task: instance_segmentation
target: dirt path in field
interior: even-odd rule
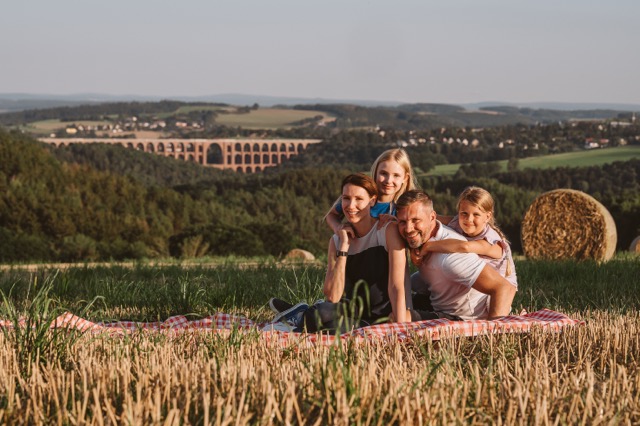
[[[237,261],[239,262],[193,262],[186,261],[182,262],[93,262],[71,263],[58,263],[26,264],[0,265],[0,271],[5,272],[15,270],[30,272],[35,272],[45,270],[64,270],[74,268],[108,268],[115,267],[130,268],[143,267],[147,268],[162,267],[196,268],[196,267],[213,269],[225,266],[231,265],[243,268],[255,268],[265,265],[271,265],[271,263],[265,262]],[[280,267],[309,266],[321,266],[320,262],[316,260],[312,261],[298,261],[283,261],[275,262],[272,264]]]

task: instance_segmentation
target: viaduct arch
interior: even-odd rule
[[[79,138],[40,138],[42,142],[50,144],[56,147],[67,146],[74,144],[103,143],[118,145],[128,148],[185,161],[195,162],[204,166],[227,170],[249,173],[259,172],[268,167],[273,167],[302,152],[311,144],[320,143],[320,139],[171,139]]]

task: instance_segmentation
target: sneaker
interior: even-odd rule
[[[279,322],[298,322],[301,320],[302,316],[307,309],[309,309],[309,305],[305,302],[301,302],[278,314],[273,319],[272,323]],[[293,326],[297,327],[297,323]]]
[[[276,298],[271,298],[269,301],[269,305],[272,310],[277,314],[286,311],[294,306],[294,305],[284,300]]]

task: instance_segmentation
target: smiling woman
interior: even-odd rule
[[[330,239],[328,250],[328,262],[323,291],[326,302],[318,303],[305,312],[301,326],[309,331],[328,329],[335,331],[356,327],[390,319],[394,321],[402,322],[411,320],[407,310],[411,305],[408,276],[406,272],[406,255],[403,241],[394,222],[388,222],[384,225],[378,227],[378,219],[371,216],[371,207],[375,205],[378,194],[376,184],[372,178],[361,173],[348,175],[342,182],[341,205],[353,232],[352,236],[344,226]]]

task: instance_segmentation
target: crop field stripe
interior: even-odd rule
[[[640,145],[633,145],[629,146],[596,149],[567,153],[554,154],[542,156],[522,158],[518,159],[518,169],[522,170],[527,168],[542,169],[561,167],[575,167],[594,166],[606,164],[618,161],[625,161],[635,158],[640,158]],[[437,166],[425,175],[440,176],[453,176],[462,164],[445,164]],[[503,171],[507,171],[507,160],[497,161]]]

